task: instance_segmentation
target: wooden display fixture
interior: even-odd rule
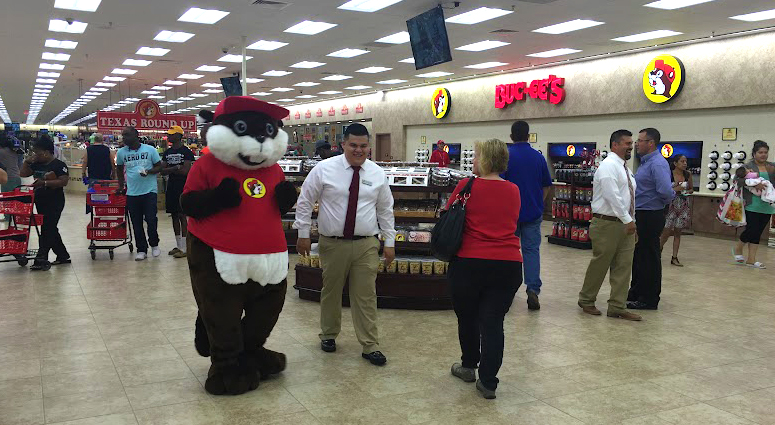
[[[379,273],[376,280],[377,302],[379,308],[426,310],[447,310],[452,309],[452,303],[448,288],[447,275],[433,275],[386,273]],[[300,299],[319,302],[322,285],[322,269],[297,264],[295,268],[296,274],[296,283],[293,287],[298,290]],[[343,306],[349,306],[349,286],[346,285],[343,292],[342,300]]]

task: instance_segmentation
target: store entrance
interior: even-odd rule
[[[391,154],[391,134],[376,134],[375,150],[374,148],[375,155],[374,157],[376,161],[389,161],[393,160],[393,156]]]

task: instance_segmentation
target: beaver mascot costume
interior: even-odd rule
[[[285,181],[284,173],[277,162],[287,151],[288,135],[282,129],[282,119],[290,114],[287,109],[245,96],[226,97],[216,108],[213,121],[206,134],[210,152],[196,161],[190,171],[181,199],[182,211],[189,217],[188,260],[193,291],[199,310],[197,322],[196,345],[201,354],[211,356],[211,365],[205,385],[207,392],[216,395],[237,395],[256,389],[261,379],[285,370],[286,356],[263,347],[276,323],[283,306],[287,289],[288,253],[281,217],[296,204],[297,193],[293,184]]]

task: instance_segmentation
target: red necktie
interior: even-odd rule
[[[634,221],[635,209],[635,196],[631,178],[629,170],[627,166],[626,161],[624,165],[626,176],[627,176],[631,203],[630,206],[629,213]]]
[[[347,212],[345,222],[343,235],[345,239],[349,239],[353,238],[354,234],[358,200],[359,192],[359,176],[360,166],[352,166],[353,172],[353,176],[349,190],[349,195]]]

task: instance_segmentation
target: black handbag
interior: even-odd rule
[[[472,187],[475,177],[472,177],[463,189],[458,193],[456,198],[449,210],[442,214],[439,220],[432,230],[431,243],[431,251],[433,256],[443,261],[450,261],[457,253],[462,243],[463,233],[465,226],[465,210],[467,201],[470,196]]]

